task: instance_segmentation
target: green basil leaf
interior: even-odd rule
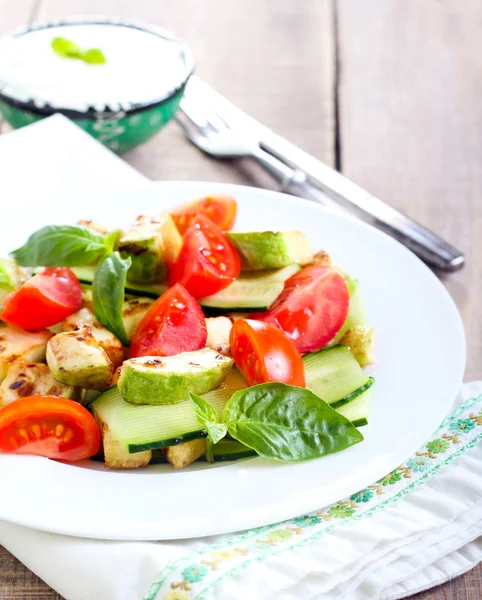
[[[98,64],[96,65],[105,64],[107,60],[104,54],[101,49],[97,48],[91,48],[84,52],[80,58],[85,62],[89,64]]]
[[[119,230],[114,230],[106,236],[105,239],[106,254],[108,255],[112,253],[115,249],[120,236],[120,234]]]
[[[122,316],[122,312],[125,298],[125,288],[127,272],[131,264],[131,259],[122,259],[117,251],[102,259],[99,263],[96,268],[93,281],[93,299],[95,315],[99,322],[110,330],[121,342],[125,346],[129,345]]]
[[[66,38],[56,37],[51,41],[51,47],[56,54],[62,58],[78,59],[82,60],[88,64],[104,64],[108,61],[101,49],[97,48],[86,49],[85,51],[74,42]]]
[[[219,422],[218,414],[212,405],[203,398],[191,393],[190,396],[190,401],[198,419],[208,433],[208,436],[211,440],[214,445],[221,440],[227,434],[227,426]]]
[[[230,398],[224,407],[222,421],[226,424],[230,436],[256,451],[260,456],[281,461],[299,461],[313,459],[345,449],[363,440],[363,436],[350,421],[338,413],[316,395],[306,389],[279,383],[266,383],[238,391]]]
[[[203,398],[195,394],[191,393],[190,396],[190,403],[196,414],[196,415],[202,424],[206,421],[209,421],[215,423],[219,422],[218,414],[212,405]]]
[[[227,432],[227,427],[225,424],[206,421],[204,424],[208,433],[208,437],[212,440],[213,444],[217,443],[226,436]]]
[[[12,257],[22,266],[37,267],[35,266],[55,267],[68,266],[66,267],[87,265],[109,253],[113,248],[112,234],[106,237],[85,227],[65,225],[50,225],[40,229],[31,235],[25,244],[11,253]]]
[[[65,38],[59,37],[55,37],[51,42],[51,46],[54,52],[59,56],[63,58],[81,58],[83,53],[80,47],[72,41]]]

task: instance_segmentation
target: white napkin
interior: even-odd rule
[[[464,386],[454,405],[454,412],[421,450],[399,468],[372,486],[334,505],[287,522],[239,534],[170,542],[119,542],[83,539],[41,532],[0,521],[0,543],[68,600],[189,600],[207,598],[234,600],[250,598],[276,600],[322,599],[373,600],[395,600],[439,584],[468,570],[482,560],[482,469],[482,381]],[[9,178],[7,187],[2,175],[2,187],[13,193],[36,193],[37,197],[61,191],[63,182],[82,184],[135,183],[146,180],[62,117],[55,117],[0,138],[0,159]],[[53,165],[59,159],[62,169]]]

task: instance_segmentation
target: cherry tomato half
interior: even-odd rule
[[[249,386],[267,382],[279,382],[304,387],[306,386],[304,365],[301,355],[291,340],[280,330],[270,324],[252,320],[238,319],[234,322],[230,335],[230,343],[233,357],[237,366]]]
[[[341,328],[348,314],[349,302],[349,294],[344,278],[330,266],[307,266],[295,274],[286,281],[283,291],[266,313],[258,313],[250,317],[274,325],[283,331],[295,344],[301,353],[316,351],[332,340]]]
[[[70,461],[85,459],[97,453],[100,443],[100,433],[94,418],[86,409],[75,401],[53,396],[30,396],[15,401],[5,406],[0,409],[0,452],[18,454],[30,454],[44,456],[49,458]]]
[[[207,196],[186,204],[184,204],[174,209],[170,213],[175,223],[181,234],[184,234],[191,224],[196,216],[201,213],[206,216],[224,231],[230,230],[234,223],[237,211],[237,205],[235,199],[230,196],[224,196],[218,195],[216,196]]]
[[[205,347],[207,336],[206,322],[201,308],[197,301],[190,295],[182,285],[176,284],[155,301],[144,316],[138,325],[131,343],[130,354],[132,358],[144,356],[171,356],[182,352],[199,350]]]
[[[179,281],[195,298],[200,298],[214,294],[228,286],[239,274],[241,267],[238,254],[219,227],[203,215],[199,214],[185,233],[183,245],[177,261],[171,267],[169,277],[170,286]]]
[[[62,267],[60,268],[47,268],[41,273],[27,280],[19,289],[7,296],[3,305],[3,310],[0,315],[1,319],[14,326],[25,329],[41,329],[58,323],[77,310],[82,302],[82,292],[78,279],[69,268]]]

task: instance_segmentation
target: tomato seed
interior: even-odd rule
[[[74,436],[74,434],[72,430],[71,429],[67,429],[66,434],[65,432],[64,438],[63,438],[65,442],[69,442]]]
[[[21,437],[27,441],[29,441],[29,437],[25,428],[20,428],[22,429],[19,429],[18,433]]]

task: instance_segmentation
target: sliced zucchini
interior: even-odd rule
[[[53,334],[49,331],[45,330],[29,332],[0,324],[0,383],[5,379],[9,367],[11,363],[20,358],[30,362],[45,362],[47,343]]]
[[[152,298],[157,298],[163,294],[167,289],[167,285],[162,283],[157,283],[143,284],[127,281],[125,289],[126,294],[131,294],[137,296],[144,296]],[[91,285],[93,282],[95,268],[90,266],[71,267],[81,284],[87,284]]]
[[[215,462],[222,462],[231,461],[256,456],[256,452],[236,440],[224,439],[213,446],[213,453]],[[174,448],[181,448],[184,444],[161,449],[152,450],[152,457],[149,464],[164,464],[169,462],[165,455],[173,451]],[[196,460],[202,462],[206,462],[206,457],[202,455]],[[93,460],[102,460],[101,457],[92,457]],[[194,440],[194,443],[198,441],[203,442],[203,440]],[[186,444],[193,444],[193,442],[187,442]]]
[[[310,263],[313,258],[311,243],[301,231],[286,231],[282,232],[272,231],[259,231],[257,232],[229,232],[227,236],[239,254],[243,271],[255,271],[281,268],[296,263],[304,265]]]
[[[305,365],[306,381],[307,388],[316,394],[335,409],[351,402],[366,391],[373,383],[373,379],[363,371],[348,347],[339,345],[314,353],[305,355],[303,361]]]
[[[373,402],[374,393],[372,389],[366,390],[366,392],[359,396],[351,402],[336,409],[337,411],[351,421],[357,427],[358,427],[368,424],[368,417],[370,414]]]
[[[346,282],[350,294],[349,309],[346,319],[342,327],[330,344],[331,345],[338,344],[346,332],[350,329],[359,326],[363,326],[367,325],[367,319],[365,307],[358,281],[354,279],[348,279]]]
[[[74,388],[63,384],[54,378],[48,366],[42,363],[33,362],[20,358],[10,363],[6,377],[0,385],[0,407],[27,396],[38,395],[43,395],[56,396],[68,398],[74,398]]]
[[[149,298],[136,297],[134,298],[130,298],[125,300],[122,312],[122,318],[126,333],[127,339],[131,342],[138,325],[153,303],[153,299]]]
[[[294,264],[281,269],[267,271],[251,272],[242,273],[233,283],[223,290],[213,295],[198,300],[201,306],[212,311],[254,311],[267,310],[283,289],[285,281],[300,269],[300,265]],[[149,284],[140,284],[127,281],[125,290],[126,294],[157,298],[167,290],[167,285],[157,283]],[[91,284],[93,280],[94,270],[91,266],[72,268],[81,283]]]
[[[117,387],[112,387],[97,398],[91,405],[94,412],[109,428],[131,453],[140,451],[177,445],[191,440],[206,437],[207,433],[200,425],[188,401],[184,401],[171,405],[148,406],[132,405],[124,401]],[[304,357],[306,371],[307,387],[326,401],[358,426],[365,424],[370,411],[371,397],[369,390],[373,383],[373,379],[365,374],[347,347],[337,346]],[[206,400],[211,403],[220,416],[227,400],[237,391],[246,387],[246,383],[238,370],[233,368],[225,380],[218,388],[203,395]]]
[[[270,271],[248,272],[243,273],[231,284],[223,290],[211,296],[206,297],[199,300],[201,307],[219,311],[236,311],[267,310],[283,290],[285,281],[301,268],[297,263],[283,268]]]
[[[224,439],[213,446],[213,453],[215,462],[220,461],[230,461],[253,456],[256,456],[256,452],[250,448],[239,442],[236,440]],[[206,460],[206,456],[202,456],[197,460]]]
[[[220,385],[225,379],[232,367],[233,360],[209,348],[192,352],[186,352],[171,356],[145,356],[128,360],[123,363],[117,385],[124,399],[129,403],[143,405],[150,405],[171,404],[189,399],[189,393],[204,394]]]
[[[133,405],[124,401],[117,387],[113,386],[99,397],[90,405],[97,419],[107,424],[115,437],[120,440],[127,450],[132,453],[180,444],[192,440],[206,437],[207,433],[200,424],[188,400],[170,405]],[[205,399],[213,405],[220,416],[224,405],[234,392],[245,386],[244,381],[237,370],[232,369],[227,378],[219,388],[203,395]]]

